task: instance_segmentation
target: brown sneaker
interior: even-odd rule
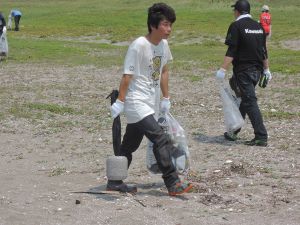
[[[135,186],[130,186],[126,184],[122,181],[113,181],[109,180],[107,184],[106,190],[109,191],[118,191],[124,193],[136,193],[137,191],[137,187]]]
[[[193,186],[192,185],[192,184],[187,181],[182,181],[180,182],[179,180],[179,182],[172,186],[168,188],[168,192],[170,196],[174,196],[183,194],[184,193],[189,192]]]

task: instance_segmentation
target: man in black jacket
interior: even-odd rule
[[[265,75],[269,81],[272,77],[269,69],[266,45],[266,40],[263,29],[260,24],[251,18],[250,11],[250,3],[246,0],[239,0],[232,6],[236,20],[229,27],[225,43],[228,47],[223,64],[216,74],[217,79],[224,79],[226,71],[230,64],[232,63],[233,67],[233,78],[237,86],[235,89],[240,91],[241,98],[240,111],[244,119],[247,114],[251,122],[254,132],[255,138],[244,143],[248,145],[267,146],[268,137],[266,129],[264,125],[261,113],[256,100],[255,87],[261,76]],[[240,130],[224,133],[224,137],[228,140],[233,141],[237,140],[237,135]]]

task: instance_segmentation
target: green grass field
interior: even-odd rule
[[[132,0],[78,0],[68,1],[54,0],[50,1],[34,0],[21,1],[21,0],[1,2],[1,10],[7,19],[10,9],[19,8],[23,14],[21,21],[21,32],[9,31],[8,36],[10,52],[6,63],[33,62],[61,63],[70,65],[91,64],[102,67],[109,67],[113,65],[122,65],[127,45],[116,45],[120,42],[130,42],[136,37],[147,33],[146,19],[147,15],[147,8],[156,1]],[[187,0],[181,1],[171,0],[166,2],[174,8],[177,14],[177,20],[173,28],[173,35],[170,40],[171,45],[176,64],[191,68],[195,66],[211,71],[217,69],[222,60],[226,47],[222,42],[225,36],[228,26],[233,19],[232,11],[230,5],[235,1],[229,0]],[[271,71],[290,74],[300,73],[300,52],[282,48],[282,42],[288,40],[296,40],[300,35],[300,30],[296,29],[300,23],[300,1],[296,0],[283,1],[279,0],[259,1],[251,1],[251,13],[254,18],[258,18],[262,4],[269,4],[273,19],[272,38],[269,44]]]

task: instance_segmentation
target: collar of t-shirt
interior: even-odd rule
[[[236,21],[237,21],[244,18],[251,18],[253,17],[249,14],[242,14],[244,15],[239,15],[241,16],[237,17]]]

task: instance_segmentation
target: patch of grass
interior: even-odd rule
[[[36,114],[29,110],[28,109],[28,108],[21,105],[13,105],[9,110],[9,114],[17,118],[34,119],[42,119],[43,115],[41,114]]]
[[[50,117],[54,117],[56,113],[57,114],[62,115],[66,114],[70,114],[75,115],[81,113],[77,111],[70,107],[62,106],[57,104],[41,103],[26,103],[17,105],[19,104],[14,105],[9,109],[9,113],[14,116],[18,118],[22,118],[36,120],[42,120],[46,116]],[[51,113],[49,114],[45,114],[45,111]]]
[[[280,145],[279,149],[286,151],[289,149],[289,143],[285,143],[285,144]]]
[[[43,39],[38,38],[30,40],[30,45],[28,45],[28,38],[12,38],[10,48],[9,61],[14,62],[31,62],[54,63],[69,65],[86,65],[90,64],[103,67],[108,67],[114,65],[119,65],[122,63],[125,52],[125,47],[115,46],[104,44],[90,43],[80,42],[76,42],[76,40],[71,41]]]
[[[192,45],[188,45],[170,46],[174,57],[174,64],[182,63],[178,65],[183,71],[190,71],[198,68],[211,70],[215,70],[219,65],[222,61],[226,50],[226,46],[221,43],[213,48],[204,44]]]
[[[203,77],[198,75],[194,75],[192,74],[185,77],[192,82],[202,81],[203,79]]]
[[[5,114],[1,112],[0,113],[0,120],[3,120],[5,118]]]
[[[39,61],[50,62],[48,61],[54,62],[58,62],[61,60],[65,59],[65,62],[69,62],[67,61],[70,60],[70,57],[74,57],[77,55],[84,55],[85,51],[78,46],[70,45],[66,42],[58,41],[53,41],[42,39],[31,39],[30,42],[27,38],[10,38],[10,50],[9,59],[13,61],[24,62],[29,61],[34,62]],[[30,43],[28,45],[28,40]]]
[[[23,153],[19,153],[21,154],[17,154],[15,159],[18,160],[23,159],[24,158]]]
[[[66,168],[57,168],[55,169],[54,169],[50,172],[48,176],[50,177],[57,176],[64,174],[66,172]]]
[[[296,95],[300,96],[300,88],[294,88],[290,87],[288,88],[272,88],[272,92],[275,93],[282,92],[286,94],[294,96]]]
[[[270,68],[272,68],[272,71],[274,71],[285,74],[293,74],[300,73],[300,63],[299,65],[300,59],[300,55],[299,53],[292,50],[287,49],[283,49],[271,47],[269,50],[269,54]]]
[[[23,14],[21,21],[21,32],[8,31],[10,50],[8,63],[15,62],[37,62],[60,63],[70,65],[79,65],[92,64],[97,66],[108,67],[115,65],[122,66],[127,47],[102,44],[96,41],[104,39],[114,43],[122,41],[131,41],[136,37],[147,33],[146,21],[147,17],[147,8],[153,4],[145,0],[138,1],[134,0],[102,0],[100,5],[98,0],[84,0],[65,1],[58,0],[48,1],[29,0],[25,1],[6,1],[1,4],[1,10],[7,19],[9,10],[17,5],[22,10]],[[183,1],[171,0],[167,2],[176,10],[177,19],[173,27],[173,34],[170,41],[175,60],[182,61],[193,61],[203,69],[215,70],[221,65],[226,48],[222,41],[225,37],[229,25],[234,19],[230,6],[233,2],[229,0],[216,1],[196,0],[187,0]],[[295,29],[300,23],[300,2],[296,0],[288,0],[284,1],[274,0],[271,6],[271,11],[273,19],[272,31],[273,35],[270,41],[270,64],[273,72],[279,72],[293,74],[300,72],[300,52],[282,49],[280,42],[284,40],[297,39],[300,35],[300,29]],[[257,0],[251,2],[251,13],[254,19],[258,19],[262,2]],[[198,44],[181,45],[182,41],[187,43],[192,39],[198,39],[202,41]],[[92,42],[82,41],[82,38],[91,38]]]
[[[258,170],[260,173],[266,173],[271,174],[272,173],[272,169],[267,167],[259,167]]]
[[[281,119],[289,119],[300,118],[300,112],[292,112],[278,111],[274,112],[268,111],[263,111],[262,113],[264,118],[268,119],[272,118]]]
[[[73,128],[79,125],[81,125],[76,121],[68,121],[70,120],[64,121],[59,121],[53,120],[55,121],[50,121],[45,127],[41,127],[51,133],[56,133],[60,132],[69,128]]]
[[[78,112],[73,109],[74,108],[58,105],[58,104],[40,103],[27,103],[25,106],[29,108],[31,110],[43,110],[51,112],[57,114],[77,114]]]

